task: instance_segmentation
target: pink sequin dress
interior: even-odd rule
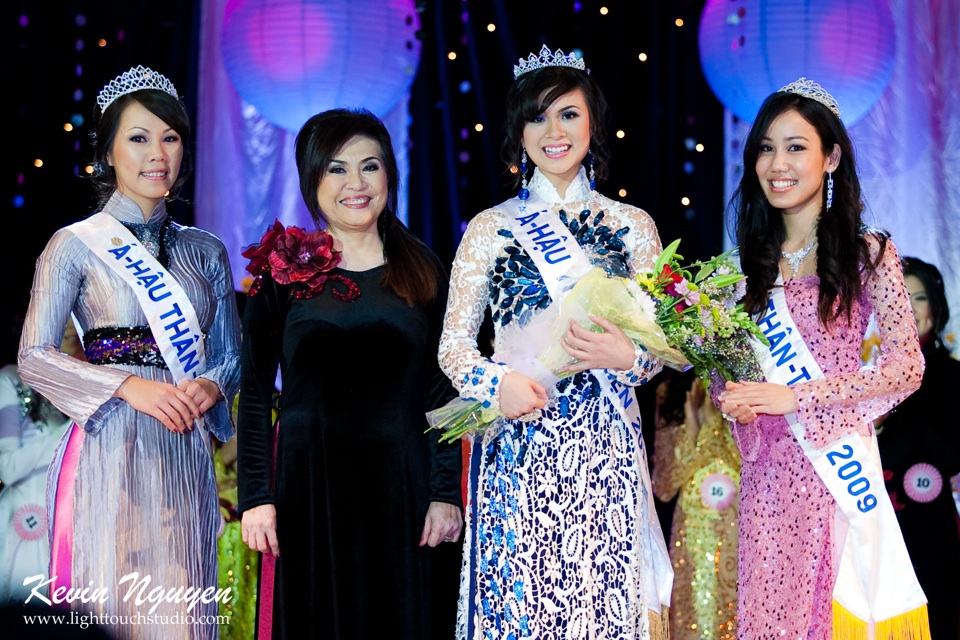
[[[835,537],[835,502],[802,451],[783,416],[760,415],[753,423],[733,426],[734,436],[742,454],[740,515],[738,637],[751,640],[784,639],[829,640],[832,634],[832,594],[836,578]],[[807,437],[818,448],[854,431],[869,437],[873,419],[891,409],[919,387],[922,378],[923,360],[895,246],[889,241],[878,269],[864,285],[860,298],[853,303],[849,321],[842,315],[828,331],[817,318],[818,276],[812,275],[785,281],[785,296],[792,318],[825,375],[822,379],[793,386],[800,408],[797,414],[806,429]],[[880,358],[872,368],[861,368],[860,345],[872,312],[875,316],[882,342]]]

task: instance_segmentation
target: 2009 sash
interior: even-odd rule
[[[498,207],[504,213],[511,231],[533,260],[541,274],[554,304],[592,267],[587,255],[556,214],[531,191],[529,200],[524,201],[514,197]],[[646,495],[646,520],[643,533],[643,547],[644,563],[653,570],[645,573],[643,603],[658,616],[670,603],[674,573],[656,512],[645,449],[641,434],[641,419],[638,405],[630,387],[623,384],[605,370],[591,370],[603,392],[619,411],[625,424],[634,429],[642,458],[639,471]]]
[[[133,290],[143,311],[162,356],[176,383],[197,377],[206,370],[204,340],[195,309],[181,286],[117,219],[105,212],[100,212],[67,228],[75,235],[109,268]]]
[[[878,623],[911,613],[925,606],[926,599],[914,573],[891,502],[885,489],[875,436],[871,436],[871,450],[867,449],[863,439],[856,431],[818,450],[807,440],[805,429],[795,412],[785,417],[802,450],[830,492],[849,527],[843,546],[834,593],[834,600],[850,614],[864,623]],[[805,343],[788,310],[781,278],[771,291],[767,310],[757,321],[771,345],[767,348],[758,341],[754,342],[767,382],[791,386],[804,381],[822,379],[824,374]]]

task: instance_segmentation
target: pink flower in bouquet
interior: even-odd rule
[[[681,278],[665,287],[664,292],[678,301],[675,306],[678,313],[682,312],[686,309],[696,305],[699,301],[699,292],[695,289],[690,287],[689,283],[685,279]]]

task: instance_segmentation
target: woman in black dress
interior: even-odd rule
[[[951,407],[953,398],[960,388],[960,362],[954,360],[942,342],[941,334],[950,316],[941,273],[936,267],[916,258],[903,258],[904,282],[909,295],[926,364],[921,387],[878,423],[877,433],[887,490],[893,503],[907,548],[919,581],[927,598],[931,635],[935,639],[960,638],[960,533],[957,510],[951,493],[950,478],[960,472],[960,421]]]
[[[334,109],[310,118],[297,136],[296,155],[302,195],[321,231],[308,232],[276,223],[256,246],[245,251],[256,279],[245,309],[239,415],[239,496],[244,540],[252,548],[277,556],[273,607],[273,637],[380,638],[385,627],[397,638],[426,638],[452,634],[453,609],[446,628],[434,629],[430,546],[459,540],[461,526],[460,445],[439,445],[436,436],[426,434],[425,413],[455,396],[436,358],[447,287],[446,276],[435,255],[396,219],[398,172],[387,129],[370,113]],[[275,433],[271,419],[271,400],[278,363],[282,380],[279,425]],[[456,569],[452,567],[448,590],[456,591]]]

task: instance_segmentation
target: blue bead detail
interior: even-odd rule
[[[517,599],[522,601],[523,597],[523,590],[524,584],[522,580],[518,580],[514,583],[513,588],[514,594]],[[523,629],[524,623],[528,621],[528,617],[524,615],[521,619],[521,624]]]
[[[493,321],[497,326],[503,327],[516,320],[523,324],[529,320],[532,311],[545,308],[552,302],[538,269],[529,256],[519,243],[515,242],[504,245],[502,254],[496,258],[489,288]],[[613,277],[629,277],[629,254],[623,239],[629,231],[629,227],[622,227],[615,230],[604,223],[605,211],[594,213],[586,209],[578,213],[570,214],[563,209],[557,213],[581,247],[591,247],[591,262]],[[529,197],[528,190],[521,188],[520,198]]]
[[[529,199],[529,190],[525,188],[521,188],[518,193],[518,198],[521,200],[525,201]]]

